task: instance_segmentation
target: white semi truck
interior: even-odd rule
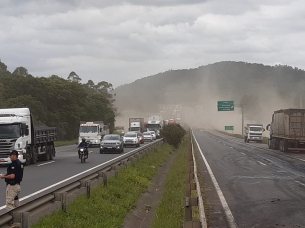
[[[79,143],[81,142],[83,138],[85,139],[88,144],[89,142],[89,146],[96,145],[96,146],[100,146],[101,139],[102,139],[104,135],[109,134],[109,126],[104,124],[104,122],[102,121],[96,121],[90,122],[82,121],[80,122],[79,135],[79,140],[78,138]]]
[[[165,123],[161,120],[161,116],[157,115],[152,115],[154,116],[150,116],[146,126],[148,132],[149,131],[155,131],[156,133],[156,137],[158,138],[162,137],[160,135],[160,132],[164,124]]]
[[[253,141],[261,143],[263,142],[263,133],[265,129],[264,129],[262,124],[247,124],[246,128],[245,126],[244,141],[248,143],[248,142]]]
[[[57,139],[57,128],[55,127],[34,126],[32,116],[29,108],[13,108],[11,109],[0,109],[0,164],[11,164],[11,161],[9,157],[10,150],[17,150],[19,154],[18,157],[19,160],[26,165],[28,165],[32,163],[36,163],[38,159],[45,160],[52,160],[55,155],[55,150],[54,143]]]
[[[129,131],[133,131],[132,132],[136,131],[140,132],[144,132],[144,118],[129,118]]]

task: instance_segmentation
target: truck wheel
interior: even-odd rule
[[[32,153],[30,148],[29,145],[26,149],[26,155],[25,153],[26,157],[25,155],[26,159],[26,162],[24,164],[27,166],[31,164],[32,158]]]
[[[283,140],[280,140],[279,145],[279,149],[282,153],[283,151]]]
[[[283,149],[282,147],[283,151],[284,152],[288,152],[288,142],[285,140],[283,140]]]
[[[49,157],[50,161],[51,159],[52,161],[55,156],[55,150],[53,145],[49,145],[49,149],[50,153]]]
[[[45,149],[44,147],[45,151],[45,153],[41,155],[41,159],[44,161],[48,161],[49,157],[49,149],[48,145],[44,145]]]
[[[32,149],[32,163],[35,164],[36,163],[38,159],[38,155],[37,146],[34,146]]]

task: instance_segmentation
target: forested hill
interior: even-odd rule
[[[116,104],[119,110],[135,109],[138,110],[146,110],[155,109],[157,104],[176,104],[180,103],[189,106],[200,105],[216,107],[217,100],[233,100],[237,103],[243,104],[248,115],[256,115],[266,108],[272,109],[293,107],[298,108],[300,105],[300,96],[305,98],[305,71],[299,69],[281,65],[270,66],[240,62],[225,61],[203,66],[193,69],[173,70],[140,79],[132,83],[115,88],[116,98]]]
[[[25,67],[17,67],[13,73],[7,71],[7,67],[4,63],[0,62],[0,108],[17,108],[26,107],[30,108],[34,121],[35,125],[53,126],[58,127],[59,140],[74,140],[78,138],[78,132],[80,121],[93,121],[98,120],[103,121],[113,127],[115,119],[115,110],[112,97],[108,92],[113,86],[109,83],[103,81],[95,85],[91,79],[85,84],[80,83],[81,79],[73,70],[66,79],[53,75],[49,77],[34,77],[29,73]]]

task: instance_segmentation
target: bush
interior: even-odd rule
[[[171,125],[167,125],[162,128],[160,133],[161,135],[161,137],[165,138],[166,142],[176,148],[178,148],[186,132],[180,124],[169,124]]]

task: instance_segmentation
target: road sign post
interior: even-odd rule
[[[234,111],[234,101],[218,101],[218,111]]]

